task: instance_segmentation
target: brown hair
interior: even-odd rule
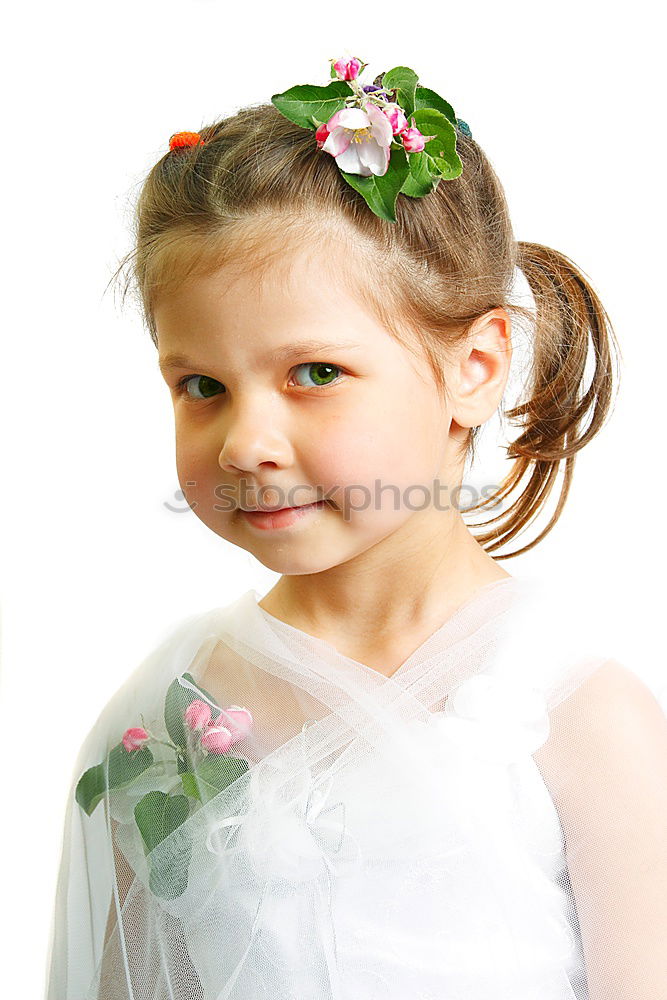
[[[153,308],[158,297],[191,276],[209,273],[228,262],[260,279],[268,267],[282,267],[287,245],[297,248],[343,240],[365,254],[361,269],[358,254],[350,254],[350,267],[342,277],[361,295],[386,328],[410,350],[422,349],[441,392],[446,392],[441,358],[467,335],[474,321],[493,308],[504,307],[512,319],[529,320],[534,327],[534,345],[525,401],[504,414],[522,425],[522,431],[506,450],[515,463],[496,491],[466,511],[479,510],[498,504],[529,474],[523,492],[499,515],[470,528],[488,528],[474,537],[490,553],[524,529],[538,514],[553,489],[561,461],[566,463],[556,509],[545,528],[528,545],[495,558],[510,558],[534,547],[555,525],[569,492],[576,453],[601,429],[611,406],[613,356],[620,354],[607,312],[583,272],[565,255],[539,244],[515,241],[503,189],[487,157],[474,139],[457,131],[457,149],[464,169],[455,180],[443,180],[424,198],[397,197],[395,224],[378,218],[343,178],[332,156],[318,149],[313,133],[288,121],[272,104],[244,107],[235,115],[198,130],[205,144],[169,151],[151,169],[141,189],[135,213],[135,245],[115,273],[132,264],[124,295],[133,280],[149,334],[157,347]],[[517,266],[523,271],[534,296],[536,311],[508,301]],[[474,458],[478,427],[470,429],[464,446],[465,456]],[[593,363],[590,384],[584,388],[586,361]]]

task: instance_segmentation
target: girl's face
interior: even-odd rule
[[[409,353],[335,277],[335,260],[331,251],[294,255],[289,276],[270,271],[260,286],[255,278],[226,267],[208,276],[193,278],[157,303],[155,314],[161,370],[171,392],[174,409],[178,479],[188,503],[200,519],[219,536],[251,552],[267,567],[280,574],[314,574],[363,557],[370,549],[388,569],[396,557],[415,558],[442,539],[449,518],[460,517],[450,493],[462,479],[457,453],[462,429],[453,423],[427,363]],[[263,528],[240,507],[265,510],[306,505],[322,499],[321,505]],[[318,341],[322,347],[298,345]]]

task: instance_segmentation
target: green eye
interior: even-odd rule
[[[187,391],[187,385],[192,379],[199,380],[209,387],[211,383],[215,386],[220,386],[221,384],[211,377],[199,375],[191,375],[185,377],[178,382],[177,387],[180,393],[186,394],[191,398],[210,398],[205,388],[203,397],[191,397]],[[210,395],[215,394],[211,390]]]
[[[326,380],[331,378],[331,372],[340,372],[343,370],[335,365],[317,362],[318,363],[306,363],[296,366],[296,370],[303,368],[307,368],[309,377],[314,379],[316,386],[329,385],[334,383]]]
[[[189,375],[182,378],[177,384],[177,390],[179,394],[187,396],[190,400],[201,400],[210,398],[219,393],[218,390],[225,387],[214,378],[202,375]],[[313,383],[309,385],[298,382],[297,384],[304,388],[311,388],[324,387],[335,384],[343,370],[340,366],[319,362],[308,362],[295,366],[294,371],[301,369],[307,369],[307,376]],[[198,388],[199,395],[192,394],[188,389],[189,382],[194,382]]]

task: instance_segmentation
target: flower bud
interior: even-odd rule
[[[318,148],[322,148],[327,139],[330,132],[327,123],[324,123],[318,127],[315,133],[315,136]]]
[[[144,728],[138,727],[133,727],[126,730],[122,738],[122,742],[125,749],[129,752],[139,748],[149,739],[149,735]]]
[[[346,81],[356,79],[359,74],[361,67],[361,62],[358,58],[354,57],[348,60],[342,58],[337,60],[333,65],[338,78]]]
[[[426,143],[436,137],[430,135],[426,136],[422,134],[418,128],[414,126],[414,117],[413,120],[413,127],[405,129],[400,133],[406,152],[419,152],[423,151]]]
[[[206,728],[203,733],[201,739],[201,746],[208,751],[214,753],[222,753],[229,749],[234,741],[234,738],[231,732],[223,726],[219,726],[214,724]]]
[[[393,103],[388,105],[383,110],[392,127],[393,134],[398,134],[403,132],[407,129],[408,125],[406,117],[399,105]]]
[[[216,721],[216,725],[224,725],[231,734],[233,738],[233,742],[237,742],[246,736],[253,724],[252,714],[245,708],[236,705],[232,705],[222,711],[220,716]]]
[[[184,719],[189,728],[194,731],[201,730],[205,728],[209,723],[211,719],[211,710],[208,704],[200,699],[194,699],[188,706],[184,714]]]

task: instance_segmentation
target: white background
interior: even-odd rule
[[[613,321],[623,352],[623,383],[606,429],[579,455],[570,499],[557,526],[533,552],[502,564],[510,573],[535,572],[579,590],[595,617],[609,623],[607,651],[664,687],[664,409],[665,405],[664,106],[662,37],[654,4],[559,3],[275,4],[262,7],[208,0],[117,0],[112,4],[23,4],[12,11],[2,69],[5,283],[2,342],[2,709],[3,769],[2,874],[7,905],[2,906],[3,985],[25,998],[42,996],[47,941],[67,790],[78,745],[109,696],[172,624],[191,613],[226,604],[251,586],[264,594],[277,578],[250,555],[215,537],[190,511],[171,513],[164,504],[185,508],[176,479],[171,399],[156,367],[156,352],[131,303],[124,308],[105,287],[129,244],[132,205],[146,171],[167,150],[170,133],[196,128],[298,83],[327,83],[330,57],[351,52],[370,64],[363,81],[395,65],[407,65],[454,106],[488,154],[505,187],[517,239],[542,243],[568,254],[590,277]],[[488,483],[496,472],[490,465],[474,473]]]

